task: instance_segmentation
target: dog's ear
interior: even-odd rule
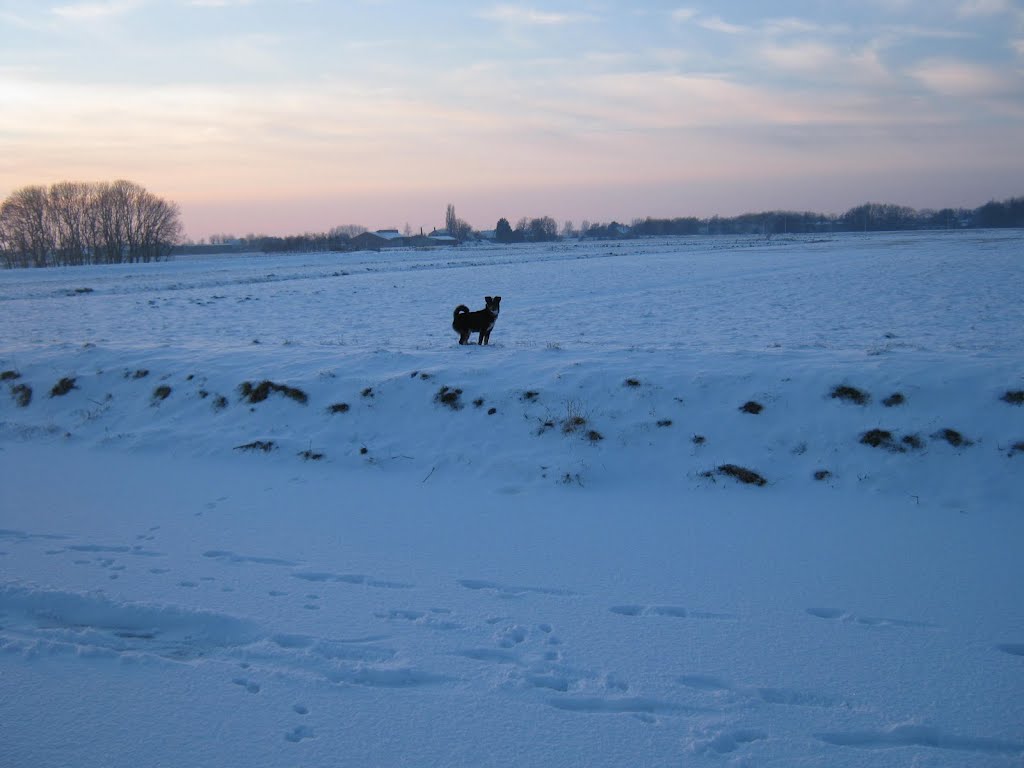
[[[499,303],[500,302],[502,297],[500,296],[496,296],[494,297],[493,298],[495,303]]]
[[[489,305],[492,301],[492,297],[488,296],[485,296],[485,304]]]

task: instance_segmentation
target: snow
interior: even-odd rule
[[[202,256],[149,265],[1,272],[0,443],[0,766],[597,765],[1019,766],[1024,755],[1024,450],[1024,408],[1002,398],[1024,388],[1024,233],[975,231],[778,238],[696,238],[343,254]],[[455,304],[481,308],[484,294],[504,297],[490,346],[459,346],[450,325]],[[759,473],[767,484],[748,486],[716,471],[728,463]],[[239,386],[280,385],[259,403],[244,401]],[[863,406],[830,396],[842,384],[871,397]],[[893,433],[891,449],[859,442],[873,428]],[[75,379],[66,395],[49,395],[61,378]],[[27,407],[12,397],[17,386],[32,387]],[[969,441],[956,447],[942,436],[948,428]]]

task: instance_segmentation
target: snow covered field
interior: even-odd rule
[[[823,766],[1021,766],[1024,754],[1024,403],[1024,231],[976,231],[785,238],[708,238],[374,253],[189,258],[153,265],[0,272],[0,766]],[[491,347],[458,346],[450,326],[453,307],[503,296]]]

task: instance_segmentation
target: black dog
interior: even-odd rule
[[[489,338],[499,313],[501,296],[492,297],[488,296],[485,299],[485,309],[473,312],[465,305],[459,305],[454,309],[452,327],[459,335],[459,345],[468,344],[471,333],[479,332],[478,344],[483,345],[489,343]]]

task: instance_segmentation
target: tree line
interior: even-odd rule
[[[0,259],[6,268],[128,263],[157,261],[168,257],[183,233],[178,205],[159,198],[134,182],[120,180],[112,182],[61,182],[49,186],[29,186],[16,190],[0,204]]]

